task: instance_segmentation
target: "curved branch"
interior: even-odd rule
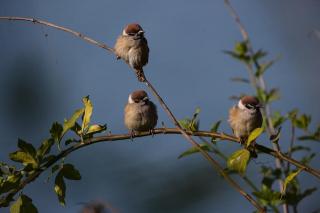
[[[131,139],[132,135],[130,134],[116,134],[112,135],[98,136],[86,140],[82,143],[78,143],[62,151],[51,160],[44,164],[41,168],[31,175],[22,181],[19,186],[11,190],[7,194],[0,198],[0,200],[4,200],[9,197],[12,197],[25,187],[28,184],[34,181],[38,177],[46,170],[54,164],[71,153],[77,150],[90,145],[102,142],[109,142],[123,140]],[[262,145],[256,144],[257,150],[261,152],[272,156],[278,158],[280,158],[311,174],[320,179],[320,172],[291,158],[287,156],[282,153],[278,153],[271,149]],[[233,142],[240,143],[240,141],[235,137],[227,134],[204,131],[194,131],[196,132],[187,131],[185,132],[189,135],[203,137],[207,137],[211,138],[214,137],[219,139]],[[175,128],[156,128],[153,133],[148,132],[144,132],[137,134],[132,137],[136,138],[150,136],[153,134],[182,134],[179,130]],[[3,206],[1,201],[0,203],[0,207]]]

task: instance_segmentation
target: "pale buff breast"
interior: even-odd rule
[[[126,126],[129,130],[140,131],[147,131],[154,128],[156,126],[158,117],[157,118],[157,113],[155,105],[151,102],[150,101],[148,105],[144,105],[142,106],[137,103],[133,103],[129,104],[126,105],[125,110],[124,122]]]
[[[115,50],[115,54],[124,60],[132,67],[136,69],[140,69],[148,63],[149,51],[147,40],[144,38],[136,40],[127,36],[122,36],[122,35],[118,37],[118,38],[114,48]]]
[[[239,109],[239,108],[235,106],[229,110],[229,119],[228,121],[230,125],[233,130],[236,137],[244,138],[248,137],[251,132],[256,128],[261,127],[262,123],[262,117],[260,112],[259,112],[252,114],[243,110]]]

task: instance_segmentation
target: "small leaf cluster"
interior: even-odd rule
[[[104,131],[107,129],[106,125],[95,124],[91,125],[90,124],[93,108],[91,101],[88,96],[82,99],[84,107],[76,110],[70,118],[64,120],[63,124],[56,122],[53,123],[50,130],[50,137],[42,142],[39,147],[35,147],[31,144],[22,139],[18,139],[18,150],[9,154],[10,159],[15,162],[20,164],[18,170],[15,166],[0,162],[0,195],[2,196],[0,199],[0,207],[7,207],[14,199],[15,190],[20,190],[28,183],[29,179],[32,180],[41,174],[41,172],[52,166],[51,173],[48,179],[56,173],[54,184],[54,190],[58,197],[60,204],[64,206],[65,204],[66,186],[65,179],[72,180],[80,180],[81,178],[80,172],[71,163],[65,163],[65,160],[63,156],[64,152],[61,148],[62,146],[61,142],[64,141],[65,150],[72,148],[71,144],[77,145],[83,143],[88,139],[92,137],[96,134]],[[37,212],[37,209],[32,202],[32,199],[26,195],[21,193],[14,203],[11,205],[10,210],[11,213]],[[72,138],[74,137],[66,138],[69,132],[73,132],[78,139]],[[54,144],[58,145],[56,150],[52,149]],[[82,117],[82,121],[79,125],[78,120]],[[59,159],[62,162],[58,163]]]

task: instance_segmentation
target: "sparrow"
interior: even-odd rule
[[[114,47],[114,49],[117,59],[123,59],[129,66],[135,70],[137,76],[139,81],[144,82],[145,78],[143,71],[143,67],[148,63],[149,53],[149,49],[148,45],[147,40],[144,36],[144,31],[140,25],[136,23],[129,24],[123,29],[122,34],[118,37]]]
[[[230,125],[233,130],[234,135],[239,138],[241,143],[245,143],[246,142],[248,137],[253,130],[262,126],[263,118],[260,110],[261,106],[258,99],[252,96],[244,96],[239,100],[238,104],[232,107],[229,112],[229,119],[228,121]]]
[[[124,114],[124,120],[125,126],[129,129],[131,136],[134,136],[135,132],[149,131],[152,132],[157,123],[158,118],[156,105],[151,101],[149,99],[147,93],[143,90],[138,90],[133,92],[129,95],[128,102],[125,107]]]

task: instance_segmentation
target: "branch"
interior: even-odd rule
[[[227,181],[232,186],[242,195],[253,205],[261,212],[265,212],[265,209],[262,207],[248,194],[226,173],[224,171],[217,161],[214,160],[208,153],[201,149],[200,145],[190,137],[180,125],[170,110],[150,82],[147,80],[145,80],[147,86],[157,98],[161,105],[168,115],[174,124],[178,129],[185,139],[198,149],[199,151],[210,163]],[[64,27],[59,26],[49,22],[40,20],[39,19],[20,17],[0,17],[0,19],[32,22],[37,24],[41,24],[47,26],[70,33],[75,36],[80,38],[90,43],[98,46],[113,53],[114,53],[113,49],[104,44],[96,41],[78,32],[69,29]]]
[[[131,140],[132,137],[137,138],[155,135],[162,134],[181,134],[180,130],[173,128],[156,128],[153,133],[148,132],[144,132],[137,134],[133,136],[130,134],[117,134],[101,136],[94,137],[86,140],[82,143],[78,143],[62,151],[52,159],[46,163],[38,170],[34,173],[21,182],[18,187],[10,191],[5,195],[0,198],[0,200],[6,200],[6,198],[14,196],[28,184],[32,182],[55,163],[77,150],[90,145],[102,142],[107,142],[127,140]],[[291,158],[287,156],[282,153],[275,152],[275,151],[262,145],[256,144],[257,150],[261,152],[272,156],[278,158],[280,158],[298,167],[320,179],[320,172]],[[194,131],[196,132],[189,131],[185,131],[189,135],[202,137],[217,138],[223,140],[240,143],[239,139],[233,136],[227,134],[203,131]],[[0,201],[0,207],[4,204]]]
[[[22,21],[33,22],[31,23],[43,25],[57,29],[71,34],[89,43],[93,44],[97,46],[113,53],[114,53],[114,49],[100,42],[96,41],[93,39],[81,33],[70,29],[65,27],[59,26],[50,22],[45,21],[33,18],[23,17],[0,16],[0,20],[5,20]]]

